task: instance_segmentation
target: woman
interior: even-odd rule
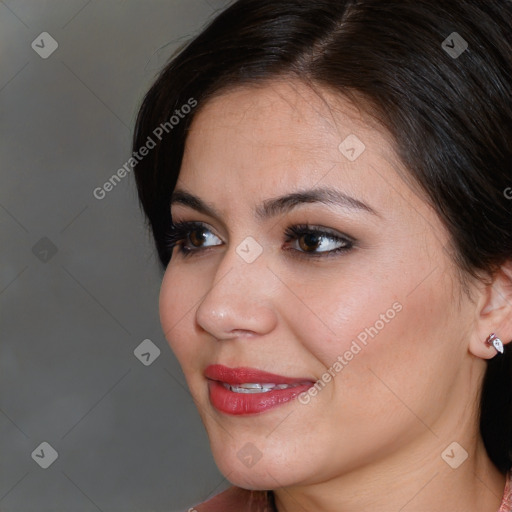
[[[164,274],[160,296],[160,317],[165,335],[179,362],[208,434],[215,462],[233,487],[190,510],[212,510],[502,512],[511,511],[512,371],[509,344],[512,332],[512,4],[502,0],[357,0],[239,0],[219,15],[168,64],[145,97],[137,120],[133,148],[147,150],[135,169],[139,198],[152,230]]]

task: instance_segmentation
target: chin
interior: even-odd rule
[[[290,482],[289,479],[290,475],[289,474],[287,480],[283,481],[279,472],[272,472],[268,473],[263,470],[262,472],[255,473],[254,469],[248,469],[244,471],[233,469],[228,469],[227,473],[221,470],[221,473],[234,485],[249,490],[259,491],[270,490],[291,485],[296,482]]]
[[[282,486],[276,482],[276,480],[267,475],[267,478],[259,478],[252,475],[246,475],[236,474],[236,475],[232,473],[230,476],[224,475],[233,485],[245,489],[254,491],[258,491],[271,490]]]
[[[297,462],[279,463],[271,453],[263,457],[251,466],[249,461],[247,467],[239,458],[237,452],[228,453],[225,446],[219,448],[219,453],[213,452],[214,459],[219,470],[233,485],[250,490],[269,490],[281,487],[286,487],[294,485],[302,481],[307,475],[297,473],[297,466],[301,464]],[[303,470],[307,470],[303,465]]]

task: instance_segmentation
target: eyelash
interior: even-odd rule
[[[344,246],[328,251],[324,251],[320,253],[309,253],[295,249],[290,249],[298,254],[299,258],[313,259],[317,259],[335,256],[340,253],[344,253],[350,251],[354,246],[355,240],[347,236],[339,236],[325,229],[317,228],[305,224],[291,225],[285,231],[285,242],[289,242],[310,234],[324,237],[337,242],[342,242]],[[178,252],[185,257],[189,257],[195,253],[201,252],[212,247],[190,249],[184,246],[191,232],[201,229],[211,232],[212,231],[203,224],[198,222],[178,222],[171,225],[171,232],[166,236],[167,247],[171,252],[177,244],[179,248]]]

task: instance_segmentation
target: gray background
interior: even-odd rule
[[[0,0],[0,512],[182,511],[229,486],[214,464],[206,435],[180,369],[162,333],[158,315],[158,295],[162,274],[139,208],[132,172],[100,201],[93,196],[94,189],[103,185],[130,157],[134,120],[142,97],[173,51],[196,33],[229,2],[225,0]],[[59,43],[56,51],[44,60],[30,45],[45,31]],[[133,351],[147,338],[162,352],[146,366]],[[52,459],[45,441],[59,454],[46,470],[39,465]]]

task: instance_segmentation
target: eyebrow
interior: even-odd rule
[[[379,213],[371,207],[365,203],[333,188],[323,187],[299,191],[266,200],[260,205],[255,208],[254,213],[255,218],[262,221],[290,211],[303,204],[310,203],[317,203],[336,206],[370,213],[380,217]],[[170,204],[182,204],[211,217],[220,218],[219,214],[213,206],[194,195],[182,189],[177,189],[171,194]]]

